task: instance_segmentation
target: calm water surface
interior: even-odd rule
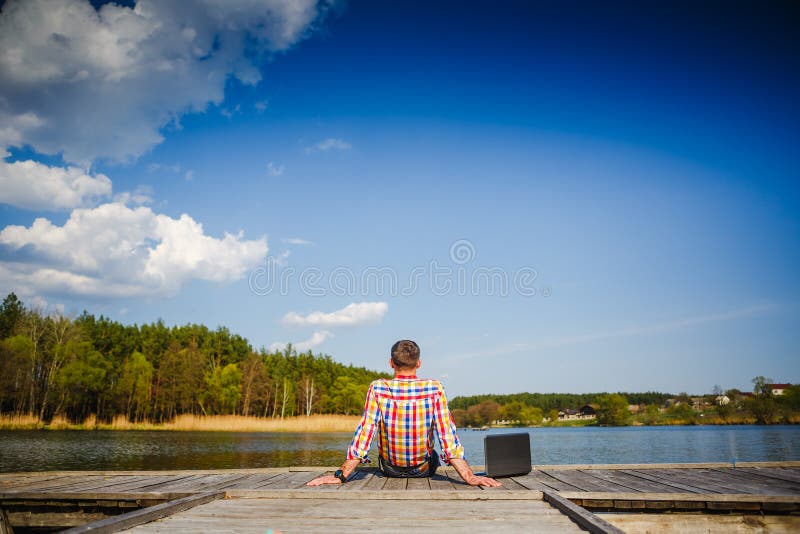
[[[352,435],[348,433],[261,433],[97,431],[0,431],[0,472],[54,470],[140,470],[250,468],[301,465],[337,465],[341,462]],[[483,438],[489,433],[528,431],[531,435],[533,464],[707,462],[800,460],[800,426],[709,426],[705,427],[666,427],[493,429],[487,432],[461,430],[459,435],[471,464],[483,464]],[[376,443],[371,454],[376,462]]]

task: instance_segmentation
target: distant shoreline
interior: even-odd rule
[[[131,422],[123,417],[117,417],[110,423],[102,423],[91,417],[81,423],[72,423],[62,418],[56,418],[48,423],[41,422],[36,416],[0,416],[0,431],[30,430],[53,431],[138,431],[183,432],[201,431],[214,432],[307,432],[318,433],[341,432],[353,432],[359,421],[360,416],[314,414],[310,416],[295,416],[282,418],[263,418],[229,415],[200,416],[188,415],[177,416],[172,422],[159,423],[141,422]],[[545,424],[526,426],[516,426],[460,427],[459,431],[479,431],[491,429],[550,428],[602,427],[594,420],[581,420],[560,421],[555,424]],[[675,422],[661,422],[645,425],[637,421],[627,427],[654,426],[731,426],[736,425],[769,426],[741,420],[724,422],[717,419],[711,419],[707,421],[693,423]],[[798,424],[793,422],[780,424]]]

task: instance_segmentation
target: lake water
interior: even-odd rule
[[[340,464],[352,436],[348,433],[265,433],[93,431],[2,431],[0,435],[0,472],[56,470],[146,470],[252,468],[304,465],[332,466]],[[483,439],[488,433],[529,432],[531,436],[533,464],[660,463],[691,462],[772,461],[800,460],[800,426],[721,426],[665,427],[492,429],[487,432],[460,430],[459,436],[467,452],[467,460],[473,464],[483,464]],[[377,463],[376,443],[371,458]]]

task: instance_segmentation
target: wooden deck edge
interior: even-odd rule
[[[520,491],[451,491],[429,490],[384,490],[378,491],[370,490],[330,491],[310,489],[290,489],[288,490],[227,490],[227,498],[278,499],[319,499],[352,500],[439,500],[447,501],[460,500],[472,501],[485,500],[542,500],[543,496],[541,491],[524,490]]]
[[[649,493],[572,492],[560,492],[560,496],[586,509],[605,512],[646,513],[656,513],[674,511],[707,512],[735,512],[747,514],[794,514],[800,511],[800,496],[737,494]]]
[[[0,478],[8,476],[49,476],[82,475],[104,476],[127,475],[143,476],[152,475],[157,476],[184,475],[196,474],[201,472],[207,474],[256,474],[280,472],[333,471],[340,468],[339,464],[332,466],[300,466],[236,469],[182,470],[115,470],[93,471],[46,471],[24,472],[10,472],[0,473]],[[710,463],[665,463],[599,464],[577,464],[531,465],[534,470],[577,470],[600,469],[608,470],[619,469],[712,468],[733,467],[733,462],[712,462]],[[736,467],[800,467],[800,461],[743,462],[736,462]],[[472,469],[483,470],[484,466],[475,464]],[[370,466],[361,469],[373,470],[377,467]]]
[[[605,470],[626,469],[688,469],[697,468],[697,469],[734,467],[733,462],[707,462],[705,463],[657,463],[625,464],[571,464],[549,465],[532,465],[533,469],[538,470],[582,470],[601,469]],[[735,462],[735,467],[800,467],[800,461],[758,462],[745,462]],[[482,466],[476,466],[477,469]]]
[[[547,492],[543,492],[543,499],[559,510],[579,526],[593,534],[624,534],[624,531],[605,521],[594,514],[555,493]]]
[[[566,499],[599,500],[655,501],[689,501],[722,502],[760,502],[783,503],[795,503],[800,504],[800,495],[769,495],[747,494],[727,494],[667,493],[619,492],[576,492],[562,491],[557,493]]]
[[[48,492],[44,491],[34,492],[27,491],[23,492],[6,491],[8,492],[0,492],[0,501],[7,500],[30,500],[34,501],[43,500],[79,500],[84,501],[96,499],[107,500],[132,501],[143,500],[156,500],[171,501],[193,496],[198,494],[198,492],[170,492],[166,493],[152,492],[103,492],[99,491],[91,492]]]
[[[225,492],[207,492],[171,501],[150,507],[93,522],[77,527],[62,531],[65,534],[74,534],[90,532],[101,534],[111,534],[146,523],[225,497]]]

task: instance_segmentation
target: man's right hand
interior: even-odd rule
[[[503,485],[500,482],[492,478],[484,476],[473,475],[473,476],[464,481],[468,484],[472,486],[476,486],[499,487]]]

